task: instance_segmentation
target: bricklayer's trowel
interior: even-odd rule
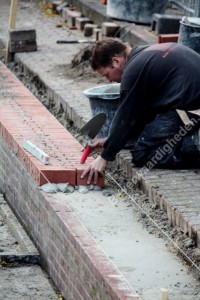
[[[80,129],[80,133],[86,136],[90,139],[88,140],[94,139],[98,133],[100,131],[106,120],[107,115],[103,112],[100,113],[96,115],[91,119]],[[81,163],[84,164],[88,156],[91,151],[91,147],[87,143],[83,151],[83,153],[80,160]]]

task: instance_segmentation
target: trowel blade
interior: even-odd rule
[[[80,133],[84,135],[86,135],[91,139],[93,139],[98,133],[101,129],[105,122],[107,117],[106,113],[102,112],[96,115],[92,118],[80,129]]]

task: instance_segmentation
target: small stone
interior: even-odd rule
[[[146,218],[146,213],[142,212],[140,214],[141,219],[142,218]]]
[[[103,195],[106,197],[109,197],[113,195],[113,191],[106,189],[103,191]]]
[[[101,187],[97,185],[94,186],[94,191],[98,191],[102,190],[102,187]]]
[[[81,194],[85,194],[89,192],[89,186],[79,186],[78,190]]]
[[[43,185],[38,189],[40,189],[45,192],[50,193],[56,193],[58,190],[57,184],[53,183],[47,183]]]
[[[185,241],[185,246],[186,248],[190,248],[194,246],[195,242],[193,241],[195,240],[189,239]]]
[[[64,193],[69,194],[67,193],[72,193],[74,191],[74,187],[69,185],[69,183],[59,183],[58,185],[57,183],[58,190]]]
[[[152,207],[152,209],[158,209],[159,208],[158,204],[153,204]]]

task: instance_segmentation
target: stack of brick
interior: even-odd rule
[[[10,50],[11,53],[26,52],[28,52],[37,51],[36,32],[36,30],[35,29],[31,29],[25,28],[27,29],[11,29],[9,32]]]

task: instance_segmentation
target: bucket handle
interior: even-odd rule
[[[113,96],[108,96],[104,95],[106,96],[101,96],[101,99],[107,100],[111,99],[110,100],[114,99],[118,99],[119,97],[119,95]]]

